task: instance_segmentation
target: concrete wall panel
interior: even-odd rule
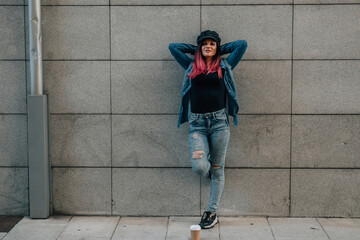
[[[190,157],[188,143],[188,124],[186,123],[177,128],[177,116],[167,115],[114,115],[112,120],[113,124],[112,145],[113,143],[113,166],[150,167],[191,167],[190,162]]]
[[[41,5],[109,5],[109,1],[111,0],[41,0]],[[25,0],[25,4],[28,5],[28,1],[30,0]]]
[[[299,5],[294,7],[294,46],[293,55],[294,59],[360,59],[360,24],[358,24],[360,21],[360,5],[320,5],[316,6],[308,5]]]
[[[217,212],[222,216],[243,215],[256,215],[279,216],[287,216],[289,212],[289,169],[225,169],[225,185],[223,195]],[[210,191],[210,183],[209,179],[202,178],[201,181],[201,207],[202,211],[206,209],[208,203]]]
[[[44,61],[43,66],[43,72],[44,92],[49,94],[49,103],[50,113],[110,113],[110,62],[106,61]],[[28,66],[28,94],[30,94],[30,76],[29,63]]]
[[[303,116],[293,116],[292,132],[292,167],[325,168],[360,168],[360,116],[356,115],[317,115]]]
[[[292,4],[293,1],[291,0],[202,0],[202,5],[224,5],[229,4],[233,5],[248,4]]]
[[[71,60],[75,59],[86,60],[106,60],[110,59],[110,39],[109,6],[42,6],[42,51],[44,60]],[[26,23],[26,33],[28,37],[28,6],[25,7]],[[26,49],[29,49],[29,39],[26,42]],[[29,59],[29,54],[26,52],[26,58]]]
[[[169,43],[174,42],[183,42],[196,44],[196,38],[200,31],[200,25],[199,21],[200,7],[198,6],[117,6],[111,7],[111,50],[112,48],[111,58],[117,60],[150,60],[173,59],[168,47]]]
[[[1,86],[0,91],[0,112],[5,113],[27,113],[26,104],[26,84],[25,61],[0,61],[0,82]]]
[[[360,1],[358,0],[294,0],[294,4],[339,4],[356,3],[360,3]]]
[[[52,166],[111,166],[111,117],[108,115],[52,115],[50,125],[50,139],[51,161]]]
[[[236,84],[240,114],[265,113],[284,113],[291,114],[291,61],[241,61],[236,67],[233,72]]]
[[[293,112],[298,114],[301,113],[310,113],[314,114],[329,113],[356,114],[360,113],[360,97],[359,93],[360,89],[360,61],[294,61],[293,80]]]
[[[0,6],[0,50],[1,48],[0,55],[0,59],[25,59],[25,44],[24,31],[24,11],[22,6]]]
[[[113,5],[198,5],[200,4],[200,0],[174,0],[170,1],[166,0],[110,0],[110,4]]]
[[[53,183],[53,200],[54,214],[105,215],[111,215],[111,168],[52,168]]]
[[[184,76],[184,69],[175,61],[113,61],[111,67],[112,107],[112,113],[169,113],[178,114],[180,105],[182,81]]]
[[[23,216],[29,214],[28,203],[28,168],[0,168],[0,211],[1,215],[18,215]]]
[[[27,115],[0,115],[0,166],[28,166],[27,153]]]
[[[200,178],[188,168],[177,169],[169,168],[113,168],[113,208],[113,213],[117,215],[148,215],[157,216],[180,215],[200,215]]]
[[[24,4],[24,0],[0,0],[0,5],[22,5]]]
[[[316,216],[341,217],[360,217],[360,211],[359,197],[360,187],[360,173],[359,169],[291,169],[291,216],[305,216],[309,217]]]
[[[244,39],[249,43],[246,52],[242,59],[291,59],[291,52],[292,6],[288,5],[255,5],[253,6],[206,6],[202,7],[201,22],[203,31],[208,29],[217,31],[222,39],[221,44],[232,41]]]
[[[236,127],[230,126],[230,138],[226,158],[226,167],[289,167],[290,163],[290,116],[264,115],[240,115],[238,118],[238,126]]]

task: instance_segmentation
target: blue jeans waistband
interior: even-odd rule
[[[193,115],[193,116],[198,118],[203,117],[215,117],[218,113],[218,115],[221,114],[227,114],[227,112],[225,108],[223,108],[221,109],[213,112],[201,113],[194,113],[190,111],[189,114],[189,115]]]

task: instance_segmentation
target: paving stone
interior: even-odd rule
[[[170,217],[169,222],[166,240],[180,240],[182,239],[187,240],[191,239],[191,234],[189,229],[191,225],[198,225],[201,219],[201,216],[198,217]],[[200,235],[200,239],[203,240],[218,240],[219,238],[219,224],[217,224],[214,228],[205,230],[201,230]]]
[[[8,234],[6,232],[0,232],[0,240],[1,240]]]
[[[353,240],[359,240],[360,238],[360,220],[359,218],[355,219],[349,218],[317,218],[320,223],[327,234],[330,238],[330,239]]]
[[[66,240],[70,239],[72,240],[79,239],[77,240],[88,239],[106,239],[110,240],[111,237],[118,223],[120,217],[106,216],[91,216],[87,217],[81,216],[74,216],[63,231],[57,240]]]
[[[268,219],[275,238],[275,240],[305,240],[309,239],[316,240],[328,240],[326,235],[321,226],[315,218],[272,218],[268,218]]]
[[[166,231],[167,231],[168,217],[122,217],[119,222],[113,236],[111,240],[118,240],[122,239],[133,240],[143,239],[150,240],[154,240],[165,239]]]
[[[50,216],[46,219],[32,219],[28,217],[30,216],[26,216],[2,239],[5,240],[37,240],[55,240],[60,234],[66,226],[71,218],[71,216]]]
[[[228,240],[273,240],[272,232],[268,223],[265,217],[220,217],[220,238]]]

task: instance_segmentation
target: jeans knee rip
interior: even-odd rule
[[[213,169],[220,169],[221,167],[221,165],[212,165],[214,164],[211,165]]]
[[[201,150],[197,150],[193,151],[193,153],[192,158],[194,159],[198,159],[203,157],[204,152]]]

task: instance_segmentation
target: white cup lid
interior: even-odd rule
[[[190,228],[190,230],[194,231],[195,230],[201,230],[201,227],[198,225],[191,225]]]

